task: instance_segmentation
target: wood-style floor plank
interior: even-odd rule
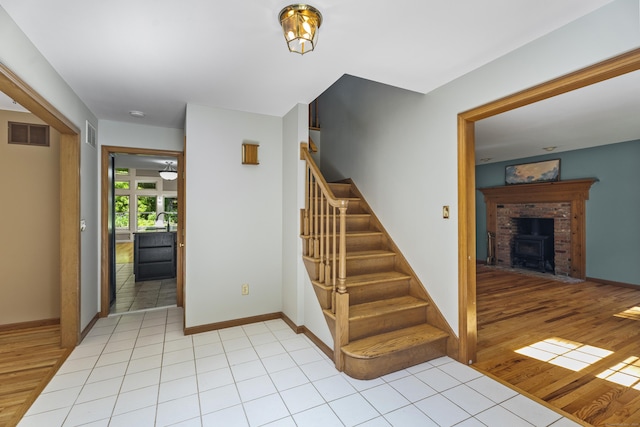
[[[0,332],[0,426],[12,427],[16,425],[70,353],[70,350],[60,349],[60,333],[59,324],[39,327]]]
[[[554,280],[553,276],[542,276],[531,273],[521,274],[479,266],[477,280],[478,355],[475,367],[591,425],[598,426],[640,423],[640,358],[640,348],[640,316],[631,314],[621,317],[615,316],[640,305],[640,290],[590,282],[568,283]],[[551,361],[540,360],[529,355],[520,354],[515,351],[551,338],[577,343],[580,352],[556,356],[551,353],[544,353]],[[597,377],[610,368],[629,360],[638,362],[633,366],[627,366],[619,382]],[[572,365],[575,358],[582,359],[585,351],[590,359],[578,370],[561,366],[567,359]],[[592,350],[585,345],[612,352],[607,355],[594,356],[587,353]]]

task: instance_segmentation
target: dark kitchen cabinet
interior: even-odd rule
[[[141,232],[139,233],[134,233],[134,273],[136,281],[140,281],[162,279],[167,279],[176,277],[176,232]]]

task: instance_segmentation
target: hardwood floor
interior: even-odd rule
[[[116,263],[120,264],[133,263],[133,242],[122,242],[120,243],[116,243]]]
[[[59,325],[55,325],[0,332],[0,426],[15,426],[69,354],[70,350],[60,349],[60,330]]]
[[[477,277],[478,353],[476,368],[508,383],[593,426],[627,425],[640,425],[640,290],[590,282],[564,283],[547,278],[511,273],[479,266]]]

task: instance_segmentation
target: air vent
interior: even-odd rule
[[[96,129],[88,122],[90,121],[86,121],[86,143],[94,148],[96,148]]]

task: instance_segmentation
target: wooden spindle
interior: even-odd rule
[[[320,216],[319,221],[320,227],[319,250],[320,259],[319,262],[319,282],[324,284],[325,278],[325,254],[324,243],[325,239],[324,236],[325,232],[324,225],[324,212],[325,206],[324,197],[324,193],[320,193],[320,210],[319,214]]]

